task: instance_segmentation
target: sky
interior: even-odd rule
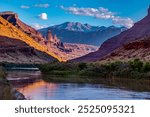
[[[59,24],[66,22],[79,22],[84,24],[87,23],[94,26],[113,26],[111,25],[120,26],[124,26],[128,28],[132,27],[134,23],[138,21],[143,18],[147,14],[147,10],[149,6],[150,2],[150,0],[1,0],[0,5],[0,12],[7,11],[12,11],[18,14],[20,19],[24,22],[33,27],[37,29]]]

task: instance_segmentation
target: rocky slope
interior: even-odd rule
[[[150,60],[150,37],[148,37],[135,41],[131,42],[122,46],[122,47],[117,49],[103,58],[104,59],[99,59],[104,62],[113,61],[127,61],[135,59],[135,58],[140,59],[140,60],[149,62]]]
[[[43,63],[48,62],[54,60],[55,60],[55,59],[47,54],[48,53],[42,52],[38,50],[33,47],[30,46],[24,42],[17,39],[1,36],[0,37],[0,62],[4,62],[17,63]]]
[[[5,51],[5,48],[7,52],[8,49],[7,44],[9,45],[7,41],[9,41],[13,40],[14,42],[11,42],[12,46],[14,46],[13,43],[17,41],[17,42],[21,43],[20,44],[19,46],[29,46],[31,48],[35,49],[35,50],[48,56],[49,60],[54,60],[54,58],[55,58],[61,61],[61,59],[54,54],[47,50],[47,48],[38,43],[32,38],[30,37],[26,34],[20,30],[4,19],[0,16],[0,33],[1,39],[0,37],[1,44],[0,42],[1,56],[5,55],[6,54],[2,52]],[[1,58],[1,61],[3,61],[7,59]],[[12,58],[18,55],[16,54],[12,56]],[[3,45],[6,41],[6,45],[5,46]],[[21,57],[19,60],[18,58],[18,63],[20,59],[21,61]],[[42,60],[42,58],[37,58],[40,59]],[[31,60],[34,61],[34,60],[35,59]],[[28,59],[27,61],[29,62]],[[15,53],[14,51],[13,53]],[[45,61],[44,59],[43,61]],[[24,43],[26,44],[23,44]]]
[[[90,45],[82,44],[76,44],[68,43],[64,43],[65,48],[69,51],[65,53],[67,54],[63,57],[67,60],[69,60],[77,58],[90,53],[93,52],[97,51],[98,47]]]
[[[57,35],[61,40],[62,42],[69,43],[73,43],[86,44],[98,46],[107,39],[117,35],[121,33],[123,31],[127,29],[124,27],[117,27],[113,26],[107,27],[102,26],[102,27],[87,25],[89,24],[83,24],[76,22],[68,22],[61,24],[38,30],[44,35],[45,37],[50,29],[52,33]]]
[[[123,32],[119,35],[109,39],[102,44],[98,51],[94,52],[82,57],[75,60],[73,61],[94,61],[102,59],[103,57],[111,53],[117,49],[122,47],[122,46],[131,42],[134,41],[138,40],[142,38],[150,36],[150,7],[148,10],[148,15],[144,18],[138,22],[136,23],[135,24],[132,28]]]

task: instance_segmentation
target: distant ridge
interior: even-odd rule
[[[55,25],[50,28],[55,28],[59,30],[65,29],[70,31],[83,32],[88,32],[95,31],[99,30],[99,27],[97,26],[92,26],[88,24],[84,24],[77,22],[66,22],[64,23],[59,25]]]
[[[42,36],[46,36],[49,30],[51,31],[53,35],[56,34],[59,39],[63,42],[68,43],[72,43],[87,44],[91,45],[100,46],[101,43],[109,38],[110,38],[119,34],[128,28],[122,27],[118,27],[112,26],[108,27],[100,26],[102,27],[96,26],[92,26],[88,24],[82,24],[78,22],[66,22],[59,25],[52,26],[47,28],[41,29],[38,31],[40,32],[44,35]]]

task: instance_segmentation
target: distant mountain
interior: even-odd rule
[[[69,31],[82,32],[88,32],[95,31],[99,30],[100,27],[96,26],[92,26],[88,24],[82,24],[78,22],[65,22],[65,23],[58,25],[52,26],[51,28],[59,30],[63,30],[64,29]]]
[[[58,37],[62,42],[71,43],[88,44],[98,46],[103,42],[109,38],[110,38],[117,35],[126,30],[126,28],[124,27],[117,27],[113,26],[107,27],[102,26],[100,27],[96,26],[92,26],[88,24],[83,24],[76,22],[67,22],[62,24],[53,26],[47,28],[41,29],[38,31],[40,32],[44,35],[42,36],[46,36],[49,30],[53,33],[51,34],[56,34]]]
[[[123,32],[119,35],[109,39],[102,44],[98,51],[91,53],[87,55],[74,60],[75,61],[95,61],[100,60],[104,58],[105,58],[106,55],[108,60],[108,54],[109,56],[112,52],[113,57],[114,56],[120,55],[118,54],[119,52],[122,56],[123,57],[119,59],[121,60],[124,60],[128,58],[128,61],[130,57],[130,59],[134,59],[134,58],[139,56],[137,55],[142,55],[142,53],[138,53],[138,52],[142,52],[144,53],[143,58],[143,60],[150,60],[150,55],[149,51],[146,51],[145,46],[146,48],[150,48],[150,44],[146,42],[150,41],[150,7],[148,10],[148,15],[138,22],[130,29]],[[127,53],[129,49],[126,49],[127,46],[129,48],[133,51],[129,51],[131,52],[127,54],[130,55],[133,57],[127,56],[125,56]],[[140,46],[141,51],[137,51],[135,44],[138,48]],[[144,41],[138,41],[142,39]],[[120,49],[124,51],[119,51]],[[125,49],[122,48],[126,47],[125,48]],[[145,45],[142,45],[143,44]],[[147,46],[148,44],[148,47]],[[142,59],[142,56],[141,57]],[[144,58],[145,57],[147,58]]]

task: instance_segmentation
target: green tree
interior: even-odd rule
[[[150,72],[150,63],[148,62],[146,62],[143,66],[143,71],[146,72]]]
[[[80,69],[78,70],[83,70],[83,69],[87,68],[87,64],[85,63],[79,63],[78,67]]]
[[[136,71],[140,71],[139,72],[142,70],[143,66],[143,62],[138,59],[133,60],[135,61],[130,61],[129,64],[132,69]]]

